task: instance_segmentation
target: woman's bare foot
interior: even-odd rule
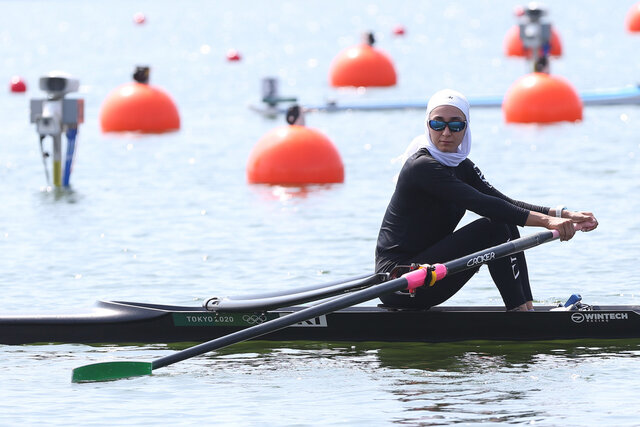
[[[527,303],[526,303],[509,310],[507,311],[529,311],[529,309],[527,305]]]

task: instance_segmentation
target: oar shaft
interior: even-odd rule
[[[292,313],[272,320],[213,340],[152,361],[152,369],[157,369],[201,354],[264,335],[306,320],[320,316],[374,299],[382,295],[406,289],[410,283],[423,283],[427,273],[426,269],[420,269],[408,273],[399,278],[348,294],[339,298]]]
[[[446,276],[453,274],[488,263],[496,259],[511,255],[556,239],[560,236],[557,230],[551,231],[544,231],[501,244],[442,264],[434,264],[436,276],[436,280],[440,280]]]
[[[384,274],[379,273],[371,274],[369,273],[342,279],[326,283],[310,285],[289,290],[268,292],[248,296],[246,295],[230,296],[226,297],[231,300],[239,300],[260,299],[284,296],[295,294],[327,288],[348,283],[355,282],[354,286],[358,286],[357,282],[363,281],[378,280],[378,282],[385,280]]]
[[[324,299],[378,284],[386,280],[388,276],[386,273],[377,273],[377,274],[365,276],[356,281],[338,282],[316,287],[310,290],[299,292],[293,292],[288,294],[282,293],[274,293],[273,296],[258,298],[254,296],[243,299],[241,298],[220,298],[214,297],[207,300],[204,305],[207,310],[214,311],[228,312],[259,311],[269,310],[282,307],[286,307]]]

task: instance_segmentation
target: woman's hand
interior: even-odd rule
[[[598,223],[594,215],[590,212],[574,212],[564,210],[561,218],[551,215],[547,215],[533,211],[530,212],[525,225],[530,226],[538,226],[546,228],[550,230],[556,230],[559,232],[561,241],[566,241],[571,239],[575,234],[576,229],[584,231],[591,231],[597,227]]]
[[[566,210],[562,212],[562,218],[566,218],[571,220],[575,224],[577,224],[577,229],[581,230],[586,232],[594,230],[598,226],[598,222],[593,213],[581,211],[582,212],[575,212]]]
[[[567,241],[571,239],[575,234],[576,229],[571,219],[567,218],[560,218],[553,216],[546,216],[546,221],[545,228],[552,230],[556,230],[559,232],[561,241]]]

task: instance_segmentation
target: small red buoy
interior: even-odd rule
[[[401,25],[398,25],[394,27],[392,32],[393,32],[394,35],[399,36],[405,35],[405,27]]]
[[[631,7],[627,13],[625,20],[626,28],[629,32],[640,32],[640,3],[637,3]]]
[[[136,14],[135,12],[133,19],[136,24],[144,24],[146,21],[146,16],[141,12],[137,12]]]
[[[543,73],[530,73],[515,81],[504,97],[502,108],[506,122],[519,123],[547,123],[563,121],[574,121],[581,120],[583,107],[581,99],[571,84],[563,78]]]
[[[503,44],[504,52],[506,56],[527,57],[531,57],[531,52],[527,49],[524,48],[520,34],[520,29],[517,24],[509,29],[505,36]],[[551,26],[550,52],[548,53],[552,56],[558,57],[562,56],[562,44],[559,36],[555,29]]]
[[[273,129],[265,134],[256,144],[250,154],[247,167],[248,182],[257,184],[293,185],[339,183],[344,182],[344,167],[340,156],[334,145],[325,135],[318,131],[301,125],[288,125]]]
[[[13,76],[10,81],[10,91],[14,93],[21,93],[26,92],[26,84],[24,80],[19,76]]]
[[[229,49],[227,52],[226,56],[227,60],[231,62],[235,61],[239,61],[241,60],[241,56],[239,52],[237,50],[233,49]]]
[[[177,108],[170,96],[161,89],[148,84],[149,76],[149,67],[137,67],[133,76],[135,81],[120,86],[108,95],[101,108],[100,121],[103,132],[127,132],[160,133],[178,130],[180,126],[180,119]]]
[[[360,45],[347,48],[337,55],[331,64],[330,77],[331,86],[338,87],[354,86],[361,87],[386,87],[395,85],[397,80],[395,69],[391,60],[387,54],[373,47],[374,39],[371,33],[365,34],[366,42]]]

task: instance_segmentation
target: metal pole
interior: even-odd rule
[[[54,186],[58,187],[62,187],[62,170],[61,166],[62,156],[62,140],[60,133],[52,135],[53,141],[53,180]]]

